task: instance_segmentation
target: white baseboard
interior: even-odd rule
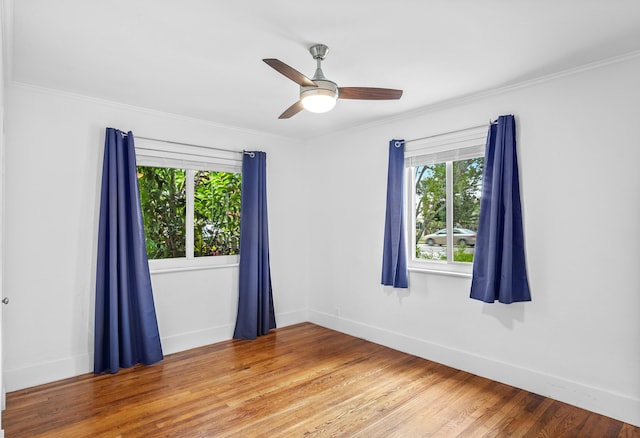
[[[280,313],[276,314],[276,319],[277,327],[284,327],[309,321],[308,316],[308,312],[306,308],[298,310],[284,313]]]
[[[86,354],[43,363],[27,367],[10,370],[4,370],[4,380],[6,384],[6,391],[10,392],[43,384],[87,373],[93,371],[93,366],[92,355]]]
[[[417,338],[321,312],[309,310],[309,321],[322,326],[354,336],[461,370],[522,389],[616,419],[640,427],[640,400],[628,396],[589,386],[560,377],[459,350],[436,344]]]
[[[162,343],[163,351],[165,355],[187,350],[231,339],[233,335],[234,325],[225,325],[223,326],[213,327],[203,330],[178,334],[162,338]],[[308,321],[306,309],[295,311],[276,314],[276,322],[278,327],[282,327]]]
[[[6,391],[10,392],[88,373],[93,372],[93,354],[88,352],[82,355],[46,362],[23,368],[10,370],[4,370],[4,379],[6,386]],[[230,325],[224,325],[216,327],[164,337],[161,340],[164,355],[166,355],[206,345],[232,339],[234,326]],[[278,327],[282,327],[308,321],[306,309],[277,314],[276,319]]]
[[[161,339],[163,354],[166,355],[195,348],[231,339],[233,332],[233,326],[227,325],[213,327],[196,331],[181,333],[176,335],[164,337]]]

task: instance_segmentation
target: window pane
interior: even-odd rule
[[[195,176],[194,213],[194,256],[231,255],[238,254],[239,250],[241,174],[236,173],[222,172],[196,171]]]
[[[138,178],[146,241],[147,254],[149,259],[156,259],[185,257],[185,217],[186,205],[185,182],[185,170],[178,169],[138,166]]]
[[[482,176],[484,159],[479,158],[457,161],[453,161],[453,210],[454,226],[458,228],[454,233],[454,245],[453,260],[457,262],[472,262],[474,254],[482,188]]]
[[[446,230],[444,230],[446,222],[446,163],[439,163],[415,167],[415,198],[416,208],[415,212],[416,232],[416,244],[415,253],[417,258],[436,260],[446,260],[446,255],[443,248],[446,243]]]

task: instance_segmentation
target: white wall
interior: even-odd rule
[[[307,299],[299,284],[305,280],[304,260],[292,256],[300,242],[289,237],[307,232],[298,212],[303,188],[290,182],[300,179],[300,146],[286,139],[218,126],[213,124],[60,93],[14,85],[7,90],[6,211],[6,251],[5,292],[12,300],[5,313],[6,354],[5,369],[7,389],[13,390],[92,371],[93,331],[97,223],[105,128],[109,126],[132,131],[137,135],[240,150],[253,149],[267,151],[267,162],[272,276],[278,326],[307,321]],[[154,274],[152,280],[161,336],[165,354],[230,338],[233,332],[237,307],[237,268]]]
[[[583,407],[640,425],[640,276],[640,236],[634,231],[640,222],[640,128],[640,57],[630,60],[452,104],[399,120],[311,141],[308,177],[323,182],[310,188],[313,201],[310,227],[321,232],[311,234],[309,293],[311,321]],[[469,299],[470,279],[411,272],[409,290],[396,290],[380,286],[388,143],[393,138],[411,139],[482,124],[502,114],[516,114],[528,269],[533,302],[508,305],[486,304]]]

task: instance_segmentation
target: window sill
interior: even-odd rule
[[[234,264],[214,265],[202,266],[180,267],[168,268],[150,268],[150,274],[163,274],[168,273],[183,272],[194,271],[215,269],[232,268],[237,268],[240,264]]]
[[[227,256],[205,257],[190,259],[185,258],[149,260],[149,268],[151,274],[158,274],[193,271],[219,269],[237,268],[239,265],[239,256]]]
[[[441,269],[435,269],[424,267],[409,267],[408,270],[410,272],[415,272],[425,274],[431,274],[447,276],[462,278],[472,278],[472,273],[470,272],[457,271]]]

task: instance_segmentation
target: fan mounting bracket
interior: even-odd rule
[[[327,55],[329,50],[328,46],[327,46],[323,44],[315,44],[309,48],[309,51],[313,58],[314,59],[318,60],[323,60],[325,59]]]

